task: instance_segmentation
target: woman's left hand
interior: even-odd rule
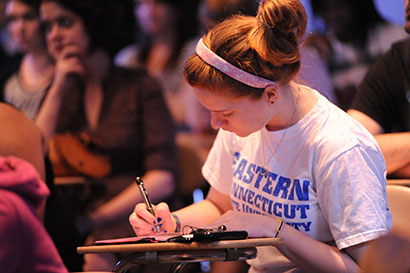
[[[217,227],[220,225],[225,225],[228,231],[231,230],[246,230],[249,237],[274,237],[277,225],[280,223],[274,218],[267,216],[255,214],[242,213],[234,210],[229,210],[224,214],[219,217],[210,227]]]

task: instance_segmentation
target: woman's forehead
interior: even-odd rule
[[[233,93],[226,90],[222,91],[218,91],[201,88],[194,88],[194,91],[199,101],[209,110],[215,112],[223,112],[232,110],[236,108],[239,108],[247,104],[252,101],[249,96],[244,96],[238,97],[240,96],[233,95]]]

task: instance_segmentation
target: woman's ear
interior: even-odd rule
[[[280,96],[280,95],[276,86],[270,85],[264,89],[264,93],[263,95],[267,102],[271,104],[272,104],[276,103]]]

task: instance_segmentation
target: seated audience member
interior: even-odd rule
[[[21,112],[9,105],[0,103],[0,124],[2,124],[2,133],[0,137],[0,257],[0,272],[30,272],[47,273],[68,272],[52,240],[43,225],[44,207],[46,200],[50,192],[44,181],[45,175],[42,140],[40,130]]]
[[[387,170],[387,174],[394,177],[410,178],[410,81],[409,77],[410,73],[410,69],[408,65],[410,58],[410,37],[404,40],[394,44],[388,52],[374,63],[370,68],[359,88],[351,107],[348,111],[350,115],[364,125],[375,137],[383,153],[386,162]],[[406,19],[405,30],[410,33],[410,7],[409,0],[405,0]]]
[[[249,237],[281,237],[284,243],[274,247],[259,247],[256,259],[249,260],[250,272],[359,272],[358,259],[367,247],[368,243],[389,231],[392,223],[386,196],[386,168],[382,154],[372,135],[357,122],[315,90],[292,81],[300,68],[300,42],[305,33],[307,18],[303,5],[297,0],[263,0],[256,16],[235,16],[215,26],[198,42],[195,53],[187,60],[184,74],[199,100],[211,113],[211,125],[219,131],[202,170],[203,175],[211,186],[206,199],[171,213],[166,203],[155,204],[154,209],[162,231],[173,232],[186,225],[198,227],[223,224],[230,230],[247,230]],[[147,210],[145,204],[139,203],[130,216],[130,222],[136,234],[143,236],[151,233],[155,219]]]
[[[111,174],[99,180],[105,188],[104,192],[98,196],[96,200],[83,209],[84,215],[78,218],[77,226],[84,235],[90,232],[89,241],[130,236],[134,233],[128,223],[128,216],[135,204],[142,201],[141,195],[135,182],[135,176],[141,176],[145,183],[148,193],[154,202],[171,198],[175,184],[175,176],[177,165],[173,122],[165,103],[159,82],[153,78],[143,69],[132,70],[113,66],[112,59],[120,45],[115,42],[121,33],[112,12],[120,2],[93,0],[42,0],[40,7],[40,15],[44,27],[46,42],[50,54],[56,61],[55,74],[47,95],[35,121],[48,140],[60,132],[86,133],[99,144],[99,148],[111,159]],[[115,255],[85,255],[85,270],[111,270],[117,261]]]
[[[8,0],[6,6],[5,12],[7,19],[7,27],[11,37],[23,54],[22,59],[9,63],[7,73],[0,75],[0,99],[12,104],[25,113],[29,118],[34,119],[38,111],[45,96],[53,74],[54,67],[52,59],[49,56],[40,30],[39,5],[39,0]]]
[[[21,58],[21,53],[20,55],[19,50],[11,38],[7,28],[7,21],[5,11],[8,0],[1,0],[0,3],[0,75],[4,75],[6,73],[10,70],[10,63],[18,62]]]
[[[178,91],[183,80],[182,73],[185,61],[188,56],[184,54],[183,49],[187,46],[187,42],[197,34],[197,11],[199,0],[139,0],[134,2],[134,11],[137,31],[135,37],[135,42],[121,50],[115,58],[115,63],[121,66],[136,68],[137,67],[144,67],[162,83],[165,99],[173,117],[181,130],[184,129],[183,119],[183,115],[185,107],[182,94]]]
[[[401,27],[385,21],[379,14],[376,9],[372,0],[316,0],[311,1],[314,14],[323,20],[323,32],[316,31],[306,39],[306,44],[317,48],[319,53],[327,65],[335,91],[338,103],[342,109],[347,110],[355,93],[369,66],[375,59],[383,54],[388,50],[392,43],[407,36]]]

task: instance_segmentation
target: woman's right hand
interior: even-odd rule
[[[81,83],[86,74],[86,70],[83,61],[84,57],[86,54],[85,50],[75,45],[66,45],[59,55],[56,61],[55,73],[52,85],[56,91],[62,94],[73,88],[78,87]]]
[[[152,205],[156,216],[153,216],[147,209],[145,203],[140,203],[135,206],[134,212],[130,215],[129,220],[130,223],[133,228],[136,235],[141,236],[152,234],[156,232],[155,226],[156,222],[160,227],[161,233],[173,233],[176,229],[176,222],[169,209],[169,207],[166,203],[162,202],[157,205]]]

